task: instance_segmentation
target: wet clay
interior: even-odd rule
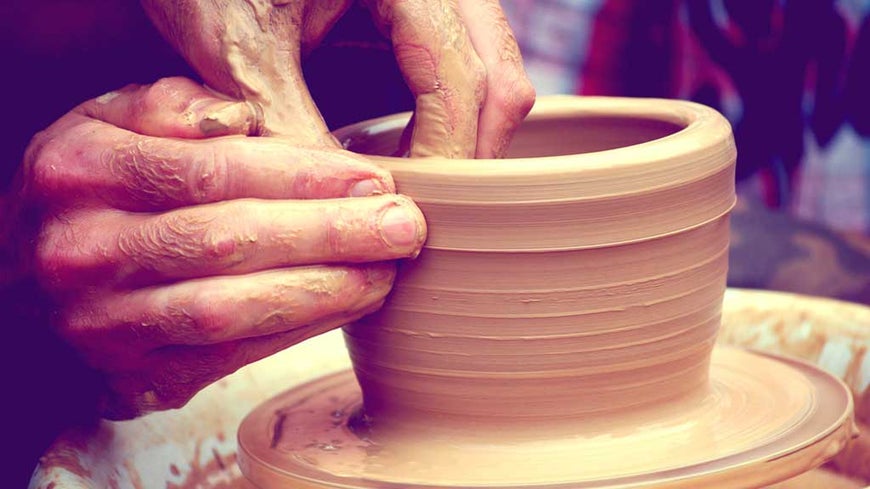
[[[245,420],[240,431],[240,460],[242,471],[260,487],[294,486],[301,479],[313,478],[324,483],[320,487],[397,487],[609,487],[621,484],[642,487],[759,487],[768,482],[784,480],[820,463],[838,451],[853,429],[845,416],[817,415],[801,396],[824,396],[831,401],[831,411],[847,412],[849,397],[838,383],[818,388],[807,383],[805,375],[816,375],[800,365],[787,365],[737,350],[719,349],[714,356],[711,370],[713,381],[707,393],[683,398],[667,406],[649,406],[607,416],[592,416],[524,428],[520,420],[496,428],[464,425],[466,430],[484,430],[476,433],[447,432],[433,420],[421,423],[416,431],[384,431],[361,410],[359,389],[351,373],[334,375],[284,394],[266,403]],[[760,369],[781,381],[774,388],[751,376]],[[257,427],[258,431],[246,431],[246,426]]]
[[[247,0],[243,2],[225,2],[222,7],[228,11],[221,17],[225,22],[220,37],[221,52],[237,90],[235,94],[252,104],[262,114],[262,126],[259,131],[263,135],[275,135],[309,145],[324,146],[334,146],[335,142],[312,99],[302,77],[301,60],[301,32],[298,26],[302,25],[303,12],[301,6],[282,1]]]
[[[379,431],[443,428],[485,438],[482,427],[539,430],[552,419],[576,418],[679,398],[707,385],[709,356],[716,335],[727,267],[728,213],[734,202],[733,174],[734,150],[728,126],[715,112],[690,104],[624,104],[584,99],[578,110],[564,98],[541,102],[516,136],[508,161],[377,160],[391,170],[401,192],[412,196],[426,216],[430,231],[425,250],[417,260],[402,264],[390,302],[376,314],[345,328],[348,348],[364,394],[366,412]],[[354,130],[347,148],[368,154],[378,153],[380,148]],[[390,139],[383,127],[376,132],[381,141]]]
[[[728,123],[715,111],[686,101],[555,97],[542,99],[518,133],[507,160],[396,159],[378,155],[393,155],[408,116],[394,116],[356,125],[336,133],[347,149],[368,154],[392,172],[399,191],[413,197],[427,218],[430,235],[419,258],[401,264],[394,288],[383,309],[343,329],[356,375],[338,374],[293,390],[260,406],[243,422],[239,432],[240,468],[258,487],[350,487],[602,487],[620,484],[663,487],[749,487],[780,481],[814,468],[837,453],[854,433],[851,396],[843,383],[807,365],[734,350],[714,350],[727,271],[728,215],[734,203],[734,147]]]

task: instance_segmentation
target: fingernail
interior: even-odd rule
[[[382,183],[380,181],[373,179],[358,181],[349,188],[349,197],[362,197],[375,195],[379,195],[385,193]]]
[[[380,226],[381,235],[384,240],[389,246],[399,248],[407,248],[417,244],[420,239],[421,230],[418,224],[416,215],[408,207],[400,205],[396,205],[388,208],[381,217]]]

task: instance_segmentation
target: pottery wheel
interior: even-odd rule
[[[327,488],[419,488],[499,487],[524,488],[639,487],[730,487],[765,484],[810,470],[832,454],[853,434],[851,398],[845,385],[815,367],[789,359],[728,348],[717,348],[712,357],[709,387],[665,407],[653,406],[596,418],[563,422],[556,433],[547,429],[501,433],[496,443],[470,434],[460,441],[438,433],[423,433],[412,440],[389,436],[381,438],[376,430],[368,430],[361,408],[361,395],[352,371],[331,375],[286,392],[257,407],[242,423],[239,431],[240,465],[247,477],[262,487]]]

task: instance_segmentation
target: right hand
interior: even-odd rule
[[[28,222],[34,235],[17,234],[18,248],[34,253],[31,270],[55,306],[54,326],[105,379],[101,414],[116,419],[183,405],[201,388],[251,362],[330,329],[346,324],[380,307],[395,277],[391,260],[417,255],[425,238],[424,218],[410,199],[397,195],[389,174],[356,155],[339,149],[308,149],[281,139],[243,137],[255,131],[257,115],[250,104],[224,99],[189,80],[171,77],[149,86],[132,86],[83,103],[32,139],[20,174],[15,219]]]

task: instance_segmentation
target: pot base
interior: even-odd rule
[[[837,453],[854,434],[851,397],[846,386],[832,376],[808,364],[776,356],[720,347],[713,351],[709,386],[686,398],[629,412],[563,422],[558,430],[512,431],[511,424],[487,435],[420,431],[418,436],[387,433],[367,424],[361,411],[361,394],[352,372],[348,371],[324,377],[279,395],[256,408],[243,421],[239,430],[239,464],[245,476],[262,489],[285,487],[362,489],[459,488],[707,487],[756,487],[784,480],[814,468]]]

